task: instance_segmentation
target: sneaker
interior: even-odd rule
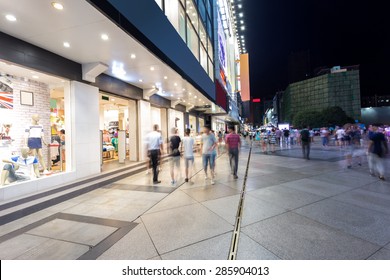
[[[205,176],[205,180],[208,180],[209,178],[207,174]]]
[[[150,170],[149,169],[146,171],[146,175],[149,175],[150,174]]]
[[[161,183],[161,181],[153,181],[153,184],[157,184]]]
[[[43,172],[44,175],[47,175],[51,173],[49,171],[45,169]]]
[[[171,183],[171,185],[175,185],[176,181],[174,180],[172,180]]]
[[[383,181],[385,181],[385,180],[384,176],[380,176],[379,179]]]
[[[185,181],[186,183],[190,181],[189,180],[188,178],[185,178]]]
[[[211,185],[215,185],[215,182],[213,178],[211,181]]]
[[[348,165],[347,168],[350,169],[353,167],[350,165]]]
[[[238,176],[236,175],[234,175],[234,179],[238,179]]]

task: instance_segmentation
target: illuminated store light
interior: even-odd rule
[[[101,37],[102,40],[107,41],[109,38],[107,34],[102,34]]]
[[[8,21],[15,22],[17,20],[15,16],[10,14],[9,14],[5,16]]]
[[[52,2],[51,4],[55,9],[59,10],[63,10],[64,8],[62,4],[57,2]]]
[[[63,45],[64,47],[69,48],[70,47],[70,43],[68,42],[64,42]]]

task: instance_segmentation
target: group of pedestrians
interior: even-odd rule
[[[181,177],[180,165],[181,157],[184,156],[185,170],[185,182],[189,182],[192,175],[194,160],[194,148],[196,148],[196,143],[194,138],[190,136],[191,132],[189,128],[185,130],[185,134],[183,138],[179,136],[177,128],[172,128],[169,140],[168,147],[171,182],[172,186],[176,184],[179,177]],[[218,132],[217,137],[212,129],[206,126],[203,130],[200,141],[200,148],[202,155],[203,168],[206,182],[209,178],[212,185],[215,185],[215,163],[217,155],[218,146],[221,146],[223,141],[222,132]],[[153,131],[148,134],[146,141],[149,160],[149,164],[152,168],[153,172],[153,183],[158,184],[162,182],[158,179],[159,171],[159,166],[163,152],[163,138],[158,126],[154,124]],[[228,152],[232,175],[237,179],[238,177],[237,173],[238,167],[239,150],[241,145],[241,137],[235,132],[235,128],[232,126],[228,128],[229,134],[225,135],[225,145]]]

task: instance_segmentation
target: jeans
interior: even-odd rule
[[[308,159],[309,159],[310,155],[310,142],[306,142],[302,141],[302,148],[303,158]]]
[[[237,175],[238,165],[239,156],[239,152],[238,148],[233,148],[229,149],[229,158],[231,170],[233,174],[234,175],[236,176]]]
[[[207,174],[208,166],[209,165],[210,165],[210,169],[213,173],[214,172],[215,162],[216,155],[214,154],[203,154],[202,157],[204,170]]]
[[[327,146],[328,144],[328,137],[322,137],[322,144],[323,146]]]
[[[385,170],[384,166],[384,162],[383,158],[379,157],[378,155],[373,153],[369,153],[368,158],[369,168],[371,173],[376,175],[378,174],[380,176],[384,176],[384,172]],[[376,172],[377,174],[375,174]]]
[[[8,172],[8,181],[12,183],[13,182],[18,181],[22,181],[29,180],[30,178],[16,174],[14,167],[10,164],[5,164],[3,168],[3,170],[9,171]]]
[[[157,182],[158,180],[158,173],[159,155],[160,150],[150,150],[150,157],[152,165],[153,173],[153,182]]]

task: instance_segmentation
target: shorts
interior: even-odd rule
[[[179,168],[180,166],[180,156],[172,156],[170,159],[170,164],[171,168],[175,167],[175,166]]]
[[[185,160],[185,168],[187,168],[187,170],[190,166],[190,161],[192,166],[194,163],[194,158],[193,156],[191,157],[186,157]]]
[[[30,137],[29,139],[28,137],[28,147],[31,149],[42,149],[42,139],[40,138],[34,138]]]

